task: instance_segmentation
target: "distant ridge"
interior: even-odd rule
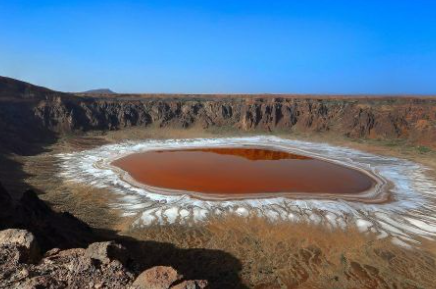
[[[27,99],[36,99],[43,98],[44,96],[56,93],[55,91],[49,89],[44,87],[38,86],[22,81],[7,77],[0,76],[0,98],[4,98]]]
[[[82,93],[87,94],[116,94],[115,92],[107,88],[103,88],[99,89],[95,89],[82,92]]]

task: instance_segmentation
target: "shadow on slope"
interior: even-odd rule
[[[0,184],[0,229],[13,228],[26,229],[34,234],[42,250],[47,251],[53,248],[65,249],[79,247],[85,247],[94,242],[109,240],[113,240],[125,246],[131,257],[128,267],[132,272],[139,273],[149,268],[160,265],[170,266],[174,268],[187,279],[201,279],[209,281],[209,288],[246,288],[241,282],[238,274],[242,269],[241,262],[231,255],[222,251],[205,249],[180,249],[171,244],[151,241],[139,241],[129,237],[118,236],[116,232],[107,230],[93,230],[86,224],[68,213],[62,213],[54,212],[49,206],[39,199],[34,191],[30,190],[26,191],[20,199],[14,202],[7,192]]]

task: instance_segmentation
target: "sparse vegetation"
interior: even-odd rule
[[[331,230],[324,227],[302,223],[272,222],[253,216],[246,218],[238,216],[230,216],[218,219],[206,224],[190,227],[177,225],[157,226],[141,230],[139,229],[129,232],[135,238],[160,242],[170,242],[181,248],[201,248],[222,250],[236,257],[242,264],[240,275],[245,284],[250,288],[377,288],[386,284],[400,288],[404,284],[412,284],[424,286],[431,286],[436,267],[431,267],[428,262],[436,262],[434,253],[427,251],[408,251],[391,244],[389,239],[377,240],[376,236],[362,234],[356,229],[351,228],[345,232],[339,229]],[[427,250],[435,250],[430,246]],[[414,266],[410,267],[412,261]]]
[[[215,133],[198,129],[170,129],[150,128],[145,130],[137,128],[119,131],[109,131],[103,135],[96,132],[81,137],[65,139],[49,149],[53,152],[37,156],[21,158],[25,171],[31,176],[26,180],[33,186],[47,193],[40,197],[53,203],[57,209],[69,211],[95,227],[105,229],[114,228],[122,234],[143,240],[170,243],[179,248],[188,250],[203,249],[223,251],[233,256],[241,262],[239,274],[246,285],[251,288],[290,288],[298,286],[302,288],[370,288],[375,284],[395,284],[399,287],[408,285],[418,287],[429,288],[435,272],[431,262],[436,262],[436,249],[432,243],[426,242],[421,250],[408,251],[392,245],[389,240],[378,240],[375,236],[363,235],[353,228],[347,231],[329,229],[311,225],[280,222],[272,223],[256,217],[248,219],[234,216],[224,219],[216,219],[209,224],[194,226],[168,225],[131,230],[131,219],[117,217],[116,212],[107,205],[115,195],[108,195],[103,189],[95,189],[88,186],[74,186],[62,185],[53,178],[53,182],[46,182],[56,173],[56,165],[52,157],[52,153],[84,149],[110,142],[116,142],[128,139],[161,138],[215,137]],[[383,154],[392,154],[403,157],[432,159],[433,151],[421,155],[415,147],[398,142],[385,143],[367,140],[361,143],[353,142],[346,138],[341,139],[325,134],[312,137],[312,141],[318,141],[357,147],[357,148]],[[165,264],[165,255],[160,252],[155,259],[143,258],[155,264]],[[278,136],[304,139],[311,136],[300,133],[291,134],[284,132]],[[212,270],[218,266],[192,263],[186,270],[200,271],[195,266],[208,266]],[[147,247],[140,254],[154,255]],[[234,133],[229,131],[219,136],[230,136]],[[223,269],[221,277],[229,273]]]
[[[417,146],[417,149],[419,153],[424,154],[428,153],[432,151],[429,147],[423,146]]]

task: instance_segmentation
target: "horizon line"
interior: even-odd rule
[[[55,92],[84,95],[87,94],[94,94],[87,91],[106,89],[110,90],[114,93],[93,93],[96,95],[120,95],[118,96],[127,95],[165,95],[172,96],[177,95],[190,96],[188,95],[197,96],[212,96],[216,95],[227,96],[254,96],[258,95],[275,96],[322,96],[326,97],[331,96],[339,96],[346,97],[346,96],[367,97],[436,97],[436,93],[371,93],[332,93],[328,92],[318,93],[307,93],[285,92],[116,92],[110,88],[107,87],[103,88],[93,88],[83,91],[66,91],[54,89],[49,87],[33,83],[23,79],[0,75],[0,77],[17,81],[51,90]]]

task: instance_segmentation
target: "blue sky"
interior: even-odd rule
[[[254,1],[212,1],[47,1],[12,1],[0,0],[0,75],[12,77],[63,91],[81,91],[94,88],[107,87],[119,92],[250,93],[282,93],[397,94],[436,94],[436,1]]]

